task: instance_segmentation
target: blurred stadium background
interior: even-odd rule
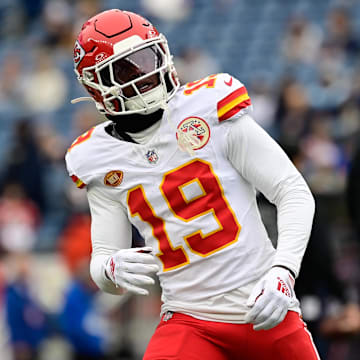
[[[296,288],[302,302],[303,314],[324,360],[354,360],[360,357],[360,312],[359,201],[360,65],[360,1],[354,0],[27,0],[0,0],[0,333],[0,360],[140,359],[157,321],[160,304],[158,286],[148,298],[136,297],[119,298],[97,292],[88,275],[90,247],[88,210],[84,191],[78,191],[68,178],[64,166],[64,154],[73,139],[101,120],[92,105],[70,105],[70,100],[84,94],[73,73],[72,52],[74,40],[83,22],[101,10],[117,8],[138,12],[151,20],[159,30],[167,36],[182,83],[213,73],[229,72],[247,85],[254,107],[255,118],[283,147],[307,180],[316,198],[317,210],[311,239]],[[259,204],[271,238],[276,239],[276,216],[274,207],[259,196]]]

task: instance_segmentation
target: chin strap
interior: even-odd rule
[[[71,100],[71,104],[73,104],[78,103],[84,101],[94,101],[92,97],[78,97],[80,98],[76,98]]]
[[[87,101],[94,102],[98,111],[103,114],[107,113],[106,112],[104,108],[101,104],[97,102],[91,97],[80,97],[71,100],[71,104],[75,104],[80,102]]]

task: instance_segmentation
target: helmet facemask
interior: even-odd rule
[[[93,66],[84,68],[81,75],[78,80],[87,87],[95,89],[101,94],[103,111],[111,115],[137,114],[150,114],[165,106],[166,102],[174,95],[179,86],[175,70],[165,37],[161,35],[158,37],[139,42],[136,38],[135,41],[139,44],[134,45],[127,50],[117,53]]]

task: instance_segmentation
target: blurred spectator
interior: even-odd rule
[[[170,2],[167,0],[141,0],[142,6],[148,16],[152,16],[156,17],[161,20],[172,22],[180,21],[186,18],[190,13],[192,9],[192,0],[174,0]]]
[[[9,151],[6,157],[5,167],[3,173],[2,187],[6,182],[16,182],[22,186],[27,196],[43,211],[46,207],[44,193],[44,180],[45,160],[39,148],[34,132],[35,129],[32,120],[27,118],[22,118],[15,123],[14,134],[13,140]]]
[[[327,194],[338,193],[344,190],[345,173],[342,167],[342,153],[339,147],[334,141],[332,137],[332,119],[330,115],[326,113],[315,113],[311,120],[309,132],[301,141],[301,151],[304,157],[301,169],[309,184],[315,194]]]
[[[275,117],[278,129],[278,140],[284,149],[291,158],[298,152],[299,143],[307,128],[311,109],[310,109],[308,97],[306,89],[302,84],[291,78],[285,78],[280,88],[280,92],[278,101],[278,105]]]
[[[60,249],[64,260],[72,276],[72,280],[66,290],[63,307],[60,311],[60,318],[61,328],[65,336],[70,342],[73,348],[73,360],[97,359],[100,360],[105,357],[106,345],[106,340],[108,337],[107,329],[104,323],[104,315],[100,313],[100,309],[96,305],[95,296],[98,289],[91,279],[89,271],[89,266],[91,250],[90,233],[90,219],[89,215],[78,214],[71,218],[60,239]]]
[[[271,85],[267,83],[265,79],[256,79],[250,86],[251,100],[254,108],[253,113],[257,123],[270,132],[274,129],[272,129],[275,119],[276,106],[277,108],[276,98]]]
[[[353,136],[358,133],[360,129],[360,109],[356,100],[355,97],[352,97],[343,104],[338,110],[339,112],[338,116],[338,120],[335,125],[335,132],[334,136],[338,139],[343,139],[348,140],[350,146],[357,139],[352,140]]]
[[[349,304],[343,308],[340,312],[324,320],[321,326],[321,330],[324,336],[329,338],[332,340],[328,353],[327,360],[357,360],[360,349],[360,344],[358,340],[360,333],[360,307],[356,304]]]
[[[349,302],[323,321],[320,329],[324,337],[330,338],[332,342],[330,347],[328,360],[336,360],[340,359],[349,360],[356,360],[360,351],[360,345],[359,341],[360,335],[360,249],[359,245],[360,235],[360,146],[358,145],[352,159],[346,185],[346,203],[351,226],[355,229],[355,242],[348,244],[340,258],[338,265],[338,271],[349,288]]]
[[[96,304],[96,297],[97,287],[92,281],[89,274],[89,263],[85,262],[83,264],[79,264],[75,276],[69,285],[66,291],[64,304],[60,316],[61,328],[65,336],[70,342],[73,348],[73,360],[98,360],[105,359],[108,345],[106,342],[109,336],[108,329],[104,320],[104,315]]]
[[[43,35],[44,37],[43,42],[49,49],[53,49],[55,47],[62,47],[66,49],[66,51],[70,51],[72,47],[73,43],[72,39],[73,35],[73,15],[71,7],[69,3],[63,0],[55,0],[51,1],[47,1],[44,8],[43,13],[43,20],[44,28]]]
[[[46,122],[39,124],[36,128],[36,142],[40,152],[44,158],[44,162],[46,162],[46,167],[49,167],[49,165],[55,165],[57,164],[63,168],[63,158],[66,147],[66,141],[64,135],[56,131],[52,124]]]
[[[59,250],[66,265],[71,274],[76,274],[78,269],[82,263],[90,259],[91,247],[90,237],[91,239],[90,228],[91,224],[90,215],[85,213],[84,214],[78,213],[71,216],[59,239]]]
[[[317,60],[318,54],[322,41],[323,35],[320,27],[311,23],[303,16],[295,16],[290,21],[282,41],[282,51],[286,59],[289,64],[313,64]]]
[[[23,72],[23,67],[21,55],[15,52],[11,52],[4,57],[0,71],[1,82],[0,83],[0,109],[9,110],[13,110],[17,106],[19,101],[21,98],[21,80]]]
[[[45,48],[36,50],[35,57],[35,65],[33,69],[25,75],[22,83],[23,87],[23,95],[24,105],[30,112],[45,113],[58,110],[63,104],[67,96],[68,90],[68,83],[64,74],[55,64],[49,48]]]
[[[5,311],[7,323],[10,335],[11,347],[12,347],[14,360],[39,360],[39,349],[41,345],[50,335],[50,328],[48,316],[44,310],[40,305],[32,292],[32,285],[29,278],[29,274],[31,266],[31,259],[25,251],[21,253],[12,253],[8,255],[7,263],[8,267],[7,272],[10,280],[6,287],[4,296],[5,300]]]
[[[326,30],[326,36],[324,40],[327,45],[330,45],[342,51],[346,51],[349,55],[353,55],[358,53],[360,43],[353,30],[352,25],[351,12],[344,7],[334,7],[329,13],[327,17]]]
[[[15,39],[20,39],[24,34],[26,28],[26,24],[28,20],[25,12],[20,0],[2,0],[0,6],[0,18],[2,22],[2,25],[0,29],[0,38]]]
[[[77,34],[80,30],[82,25],[86,20],[90,18],[96,14],[101,10],[102,2],[103,1],[97,0],[78,0],[75,5],[74,3],[75,10],[74,12],[78,15],[74,19],[75,23],[74,27],[74,31],[73,38],[75,38]]]
[[[335,257],[333,251],[330,233],[331,231],[328,225],[329,220],[324,214],[322,201],[320,199],[317,204],[317,211],[315,215],[312,232],[306,252],[303,259],[301,271],[295,285],[296,291],[301,303],[302,315],[310,330],[322,359],[327,359],[326,355],[329,349],[329,339],[325,339],[321,324],[329,319],[329,315],[333,310],[334,306],[339,307],[346,302],[346,286],[338,279],[335,269]]]
[[[50,328],[48,316],[32,292],[30,273],[32,262],[30,252],[33,248],[37,239],[38,226],[41,218],[37,207],[25,194],[23,187],[15,182],[9,182],[4,185],[0,201],[0,247],[3,255],[1,260],[4,264],[4,279],[5,284],[3,292],[6,323],[10,336],[10,341],[14,360],[37,360],[39,348],[50,334]]]
[[[356,67],[354,69],[352,77],[352,98],[357,101],[357,106],[360,102],[360,63],[358,63]]]
[[[330,317],[323,321],[321,328],[322,333],[326,336],[337,337],[344,337],[353,335],[359,333],[360,335],[360,312],[359,307],[355,304],[351,304],[344,307],[342,311],[338,314]]]
[[[217,74],[220,70],[219,66],[216,60],[212,57],[204,50],[198,48],[186,47],[183,51],[178,57],[174,59],[175,64],[181,83],[185,83],[194,81],[202,78],[211,74]]]
[[[349,173],[347,178],[346,191],[346,196],[347,208],[350,220],[352,225],[356,232],[357,239],[360,244],[360,145],[358,145],[351,161]]]
[[[320,330],[323,336],[330,340],[328,355],[328,360],[357,360],[360,349],[360,345],[359,341],[360,335],[360,299],[359,295],[360,285],[360,248],[358,243],[353,243],[349,239],[337,254],[336,268],[338,277],[345,286],[346,302],[337,307],[333,308],[323,320],[320,326]]]
[[[32,249],[36,241],[37,229],[40,219],[38,208],[36,206],[30,199],[26,198],[24,191],[21,185],[16,183],[7,183],[4,187],[2,195],[0,198],[0,240],[1,248],[6,251],[25,252]]]
[[[325,109],[333,110],[345,103],[345,102],[349,97],[351,93],[351,80],[350,75],[351,75],[344,65],[344,60],[341,55],[336,53],[336,49],[332,47],[324,47],[321,49],[320,62],[317,71],[317,75],[310,83],[308,89],[310,104],[314,109],[327,110]]]
[[[25,0],[21,0],[20,2],[24,10],[25,16],[26,14],[26,18],[29,22],[33,22],[37,21],[42,12],[45,0],[33,0],[29,1]]]

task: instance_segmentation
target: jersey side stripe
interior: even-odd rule
[[[245,87],[241,87],[230,94],[222,100],[218,102],[217,109],[219,121],[225,120],[229,118],[238,112],[242,109],[247,107],[247,106],[251,105],[251,101],[249,96]]]
[[[87,185],[84,182],[79,179],[76,175],[72,175],[71,178],[78,188],[80,188],[80,189],[85,187]]]

